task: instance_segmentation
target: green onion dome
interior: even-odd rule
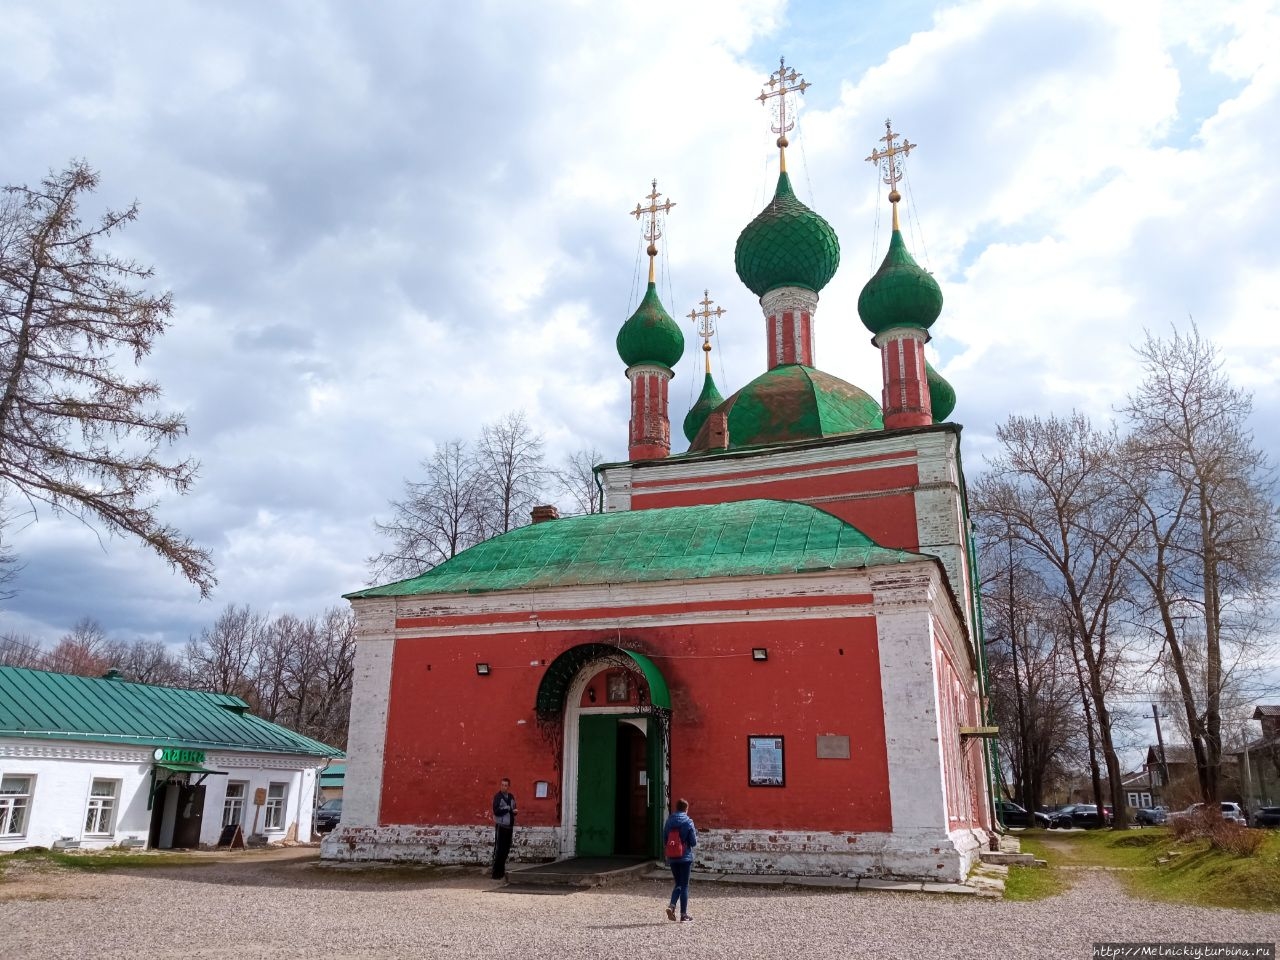
[[[712,411],[723,403],[723,399],[714,382],[712,375],[708,370],[705,376],[703,388],[697,400],[684,419],[683,428],[686,438],[692,443]]]
[[[733,449],[823,438],[843,434],[883,430],[883,423],[880,405],[862,390],[840,379],[807,366],[791,364],[776,367],[764,373],[723,402],[716,411],[727,415],[729,449]],[[705,422],[691,443],[691,452],[709,450],[710,432]]]
[[[656,363],[672,368],[684,353],[684,337],[680,328],[663,307],[656,292],[655,283],[650,282],[640,305],[619,331],[616,342],[618,353],[624,363],[629,367],[641,363]]]
[[[887,254],[879,269],[863,288],[858,301],[858,312],[864,326],[875,335],[895,327],[914,327],[927,330],[936,320],[941,311],[943,300],[941,290],[933,277],[916,263],[908,251],[900,231],[894,230]]]
[[[738,236],[735,253],[736,270],[743,283],[759,297],[773,289],[786,286],[795,286],[819,292],[833,276],[839,264],[840,255],[838,237],[826,220],[799,201],[794,194],[788,174],[784,171],[780,174],[774,198],[765,208]]]
[[[934,422],[941,422],[947,419],[954,410],[957,399],[955,391],[951,384],[944,378],[926,361],[926,378],[930,396],[932,415]]]

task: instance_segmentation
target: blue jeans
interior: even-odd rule
[[[688,896],[690,875],[692,866],[692,861],[668,861],[675,882],[670,901],[671,907],[675,906],[678,900],[682,917],[688,914]]]

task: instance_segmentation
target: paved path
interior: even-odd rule
[[[570,893],[508,892],[476,870],[350,869],[321,865],[297,859],[216,861],[193,866],[91,874],[62,870],[32,875],[11,869],[0,883],[0,955],[27,960],[47,958],[325,958],[502,958],[510,960],[661,957],[667,960],[775,957],[838,960],[849,958],[1088,958],[1093,941],[1275,941],[1280,938],[1280,915],[1152,904],[1129,899],[1113,876],[1100,872],[1074,874],[1070,892],[1045,902],[1015,903],[974,897],[693,885],[693,923],[669,923],[662,913],[669,887],[654,880]]]

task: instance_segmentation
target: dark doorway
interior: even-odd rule
[[[649,853],[648,835],[649,791],[647,738],[644,733],[631,723],[621,722],[617,724],[617,772],[615,828],[615,853],[642,856]]]
[[[181,784],[179,793],[177,814],[172,845],[177,848],[195,848],[199,847],[205,794],[205,785]]]

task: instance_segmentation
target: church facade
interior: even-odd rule
[[[533,523],[487,541],[412,579],[350,594],[359,630],[343,822],[323,843],[325,858],[484,863],[493,845],[489,801],[500,777],[510,777],[520,807],[512,859],[661,855],[660,824],[678,796],[688,799],[699,830],[696,869],[742,873],[963,879],[993,829],[988,788],[981,627],[957,425],[947,422],[955,395],[925,362],[923,348],[943,303],[938,285],[912,259],[897,227],[899,155],[911,148],[889,129],[883,152],[895,222],[888,255],[859,298],[859,313],[882,355],[881,401],[814,366],[813,327],[820,291],[835,273],[840,249],[832,227],[795,197],[786,170],[784,121],[776,196],[739,237],[735,258],[740,278],[759,297],[765,318],[767,370],[725,400],[707,370],[702,394],[683,422],[690,449],[672,455],[667,385],[684,350],[684,337],[661,303],[652,280],[660,206],[656,186],[646,209],[651,281],[639,307],[618,333],[618,349],[632,387],[628,460],[598,467],[603,512],[562,519],[545,510]],[[797,76],[780,69],[770,88],[784,90]]]

